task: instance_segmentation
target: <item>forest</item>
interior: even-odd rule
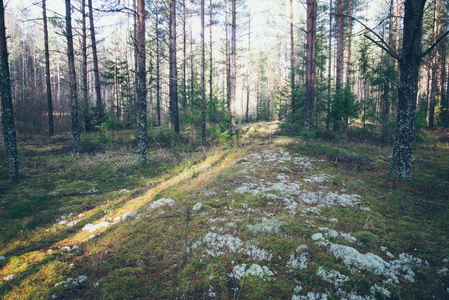
[[[0,0],[0,96],[1,100],[0,169],[0,299],[270,299],[373,299],[396,298],[416,299],[449,298],[449,58],[449,3],[441,0],[190,0]]]

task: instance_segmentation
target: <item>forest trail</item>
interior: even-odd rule
[[[191,298],[227,299],[232,298],[253,299],[269,297],[287,299],[322,299],[331,298],[372,299],[420,292],[425,296],[446,292],[443,286],[449,265],[449,257],[438,258],[438,264],[428,262],[428,255],[409,246],[422,247],[420,233],[405,232],[396,224],[398,216],[385,200],[385,188],[377,188],[355,169],[338,167],[333,160],[307,155],[310,142],[276,134],[279,122],[253,123],[243,128],[243,140],[239,147],[205,153],[203,159],[163,178],[145,182],[146,189],[123,189],[104,195],[108,200],[100,206],[78,213],[66,213],[53,224],[36,231],[33,239],[42,240],[49,231],[58,236],[58,241],[42,249],[4,256],[1,273],[2,283],[11,285],[4,298],[100,299],[106,297],[114,299]],[[431,281],[428,290],[421,288]],[[20,267],[29,258],[26,268]],[[415,219],[416,226],[424,226]],[[434,216],[437,221],[445,216]],[[398,210],[398,214],[410,213]],[[441,208],[435,214],[443,213]]]

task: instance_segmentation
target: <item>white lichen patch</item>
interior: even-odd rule
[[[174,206],[175,202],[175,201],[169,198],[162,198],[150,204],[150,208],[155,208],[160,207],[166,205],[171,207]]]
[[[326,281],[334,284],[336,288],[343,284],[344,283],[349,280],[349,277],[343,274],[336,270],[325,270],[324,268],[320,267],[319,268],[316,274],[317,276]]]
[[[233,271],[227,275],[230,277],[239,280],[247,276],[257,276],[265,280],[271,280],[271,277],[275,274],[269,268],[265,266],[261,266],[257,264],[252,264],[247,270],[246,266],[247,266],[244,262],[243,264],[234,266]]]
[[[193,211],[197,211],[201,209],[203,205],[201,202],[197,202],[193,207],[192,209]]]
[[[308,260],[308,247],[305,245],[300,245],[295,251],[295,252],[291,254],[289,259],[287,263],[287,266],[290,270],[291,271],[299,269],[305,269],[307,268]]]
[[[252,225],[251,224],[247,225],[248,231],[253,234],[261,234],[278,233],[280,230],[281,226],[287,224],[283,221],[281,221],[275,218],[272,219],[262,218],[261,222],[256,224]]]
[[[80,277],[74,278],[67,278],[66,280],[59,282],[54,285],[54,287],[61,285],[64,287],[72,286],[76,286],[80,284],[86,280],[87,278],[87,276],[83,275],[78,276]]]
[[[82,229],[82,231],[94,232],[100,230],[100,229],[109,227],[111,224],[112,223],[105,221],[103,221],[99,223],[94,225],[95,224],[86,224]]]

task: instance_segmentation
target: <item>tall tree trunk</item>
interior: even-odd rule
[[[206,98],[205,91],[205,21],[205,17],[204,0],[201,0],[201,143],[202,147],[206,147],[206,130],[205,107],[205,102]]]
[[[91,35],[91,41],[94,70],[94,82],[96,98],[96,110],[97,124],[101,124],[103,121],[103,111],[101,95],[100,82],[97,51],[96,44],[95,29],[94,24],[93,11],[92,0],[88,0],[89,12],[90,29]]]
[[[185,109],[187,105],[187,86],[186,88],[187,82],[187,68],[186,70],[187,62],[187,42],[186,21],[186,2],[187,1],[183,0],[183,79],[182,83],[183,95],[183,108]]]
[[[170,38],[169,45],[169,84],[170,108],[171,120],[175,133],[179,135],[179,125],[178,102],[178,95],[177,76],[176,41],[176,0],[170,0],[170,17],[169,40]]]
[[[210,0],[209,6],[210,4],[209,12],[210,22],[209,27],[210,31],[209,52],[210,50],[209,65],[209,102],[211,106],[213,108],[212,117],[213,115],[213,120],[215,123],[216,115],[216,106],[214,102],[213,101],[213,37],[213,32],[212,28],[213,22],[213,4],[212,0]]]
[[[230,49],[231,45],[230,38],[230,32],[231,24],[230,20],[231,10],[231,0],[227,0],[226,19],[226,73],[226,92],[228,109],[230,109],[231,95],[231,65],[230,60],[231,62]]]
[[[249,28],[248,37],[248,52],[247,73],[247,78],[246,103],[246,107],[245,118],[246,122],[249,122],[249,110],[250,90],[250,76],[251,56],[251,15],[250,4],[248,5],[249,9],[249,13],[248,18],[249,19],[248,24]],[[279,76],[281,76],[281,73],[279,69]],[[280,69],[280,64],[279,67]]]
[[[134,99],[135,103],[134,104],[134,108],[137,116],[138,112],[137,98],[138,82],[137,72],[138,66],[138,56],[137,51],[134,51]],[[137,43],[137,5],[136,1],[138,0],[133,0],[133,21],[134,29],[133,27],[134,40],[133,42],[135,47],[136,47],[135,43]],[[157,15],[158,4],[156,0],[156,2],[156,25],[157,23]],[[157,24],[156,26],[156,37],[157,35]],[[158,38],[156,38],[156,43],[158,43]],[[157,49],[156,51],[156,55],[158,55]]]
[[[446,127],[445,125],[447,120],[446,119],[445,113],[443,112],[447,111],[447,107],[445,107],[446,104],[446,98],[449,96],[446,94],[445,87],[445,83],[447,79],[446,66],[446,62],[447,62],[446,58],[447,48],[447,38],[440,42],[440,48],[439,46],[440,54],[440,69],[441,69],[439,92],[441,96],[441,106],[445,108],[445,111],[442,111],[441,117],[442,117],[443,124],[442,125]]]
[[[305,102],[304,131],[310,132],[312,124],[314,93],[315,69],[316,40],[316,26],[317,8],[317,4],[316,0],[307,0],[307,38],[306,63]]]
[[[337,0],[337,19],[336,17],[337,25],[337,54],[336,61],[337,59],[336,66],[336,88],[337,94],[341,89],[343,78],[343,68],[344,42],[343,37],[344,39],[343,30],[343,0]]]
[[[292,113],[295,114],[296,112],[296,105],[294,97],[295,83],[295,74],[296,76],[295,67],[295,58],[294,41],[294,37],[293,10],[293,0],[290,0],[290,39],[291,49],[290,58],[291,76],[291,80],[290,84],[291,90],[291,101]]]
[[[352,69],[351,56],[352,55],[351,50],[352,43],[352,39],[353,19],[352,21],[353,10],[352,6],[353,4],[353,0],[348,0],[348,5],[349,5],[348,10],[348,14],[349,16],[348,21],[348,25],[347,46],[347,63],[346,68],[347,66],[346,73],[346,84],[350,85],[351,79],[351,73]]]
[[[438,78],[439,56],[438,45],[432,50],[431,63],[431,69],[432,73],[431,78],[431,86],[429,104],[428,108],[429,122],[429,128],[432,129],[434,128],[435,101],[438,85]],[[437,0],[434,0],[433,30],[433,43],[435,43],[440,34],[439,10],[441,6],[437,4]]]
[[[230,111],[230,133],[231,137],[235,137],[235,112],[236,90],[236,0],[232,0],[232,4],[231,13],[232,17],[231,32],[231,48],[230,59],[231,81],[231,90]]]
[[[10,171],[10,177],[12,182],[17,182],[20,180],[19,169],[19,164],[16,137],[16,131],[14,122],[13,107],[11,91],[10,73],[9,70],[7,45],[4,9],[3,0],[0,0],[0,75],[0,95],[2,107],[2,121],[3,133],[5,145],[9,155]]]
[[[156,55],[156,103],[157,121],[157,125],[161,127],[161,104],[160,85],[160,62],[161,58],[160,53],[159,29],[159,4],[157,0],[156,2]]]
[[[74,153],[76,154],[80,154],[81,150],[80,127],[79,125],[78,108],[77,89],[76,78],[75,63],[73,43],[73,39],[71,19],[71,0],[65,0],[66,10],[66,27],[67,47],[67,51],[69,71],[70,93],[70,106],[71,120],[73,141]]]
[[[82,52],[82,76],[83,108],[83,115],[85,130],[89,130],[88,117],[89,112],[88,101],[88,86],[87,55],[87,34],[86,19],[85,4],[85,0],[81,1],[82,25],[82,46],[81,44]]]
[[[329,130],[330,126],[330,112],[332,95],[331,92],[331,81],[332,59],[332,13],[333,0],[329,0],[329,39],[328,60],[328,92],[327,107],[326,126],[326,130]]]
[[[46,81],[46,93],[47,99],[48,115],[49,133],[50,137],[54,135],[54,131],[53,110],[52,100],[51,85],[50,62],[49,56],[48,33],[47,19],[46,12],[46,0],[42,0],[43,16],[44,38],[45,65]]]
[[[148,145],[147,126],[147,106],[146,97],[147,93],[146,80],[146,58],[145,35],[145,0],[138,0],[137,5],[137,32],[136,49],[138,61],[137,78],[138,78],[137,93],[138,115],[138,155],[139,165],[142,166],[146,165],[146,154]]]
[[[400,61],[400,85],[398,91],[398,106],[395,139],[393,146],[393,153],[390,171],[390,176],[396,180],[411,180],[412,174],[412,153],[415,141],[415,125],[416,105],[418,89],[419,69],[422,57],[421,48],[423,12],[426,0],[405,0],[405,4],[403,27],[403,42],[402,53]]]

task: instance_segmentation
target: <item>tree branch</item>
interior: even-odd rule
[[[400,59],[401,59],[399,55],[389,47],[388,48],[376,41],[366,34],[364,36],[375,44],[379,47],[385,51],[391,56],[397,60],[400,61]]]
[[[432,48],[435,48],[440,41],[441,43],[441,40],[445,38],[449,33],[449,31],[446,31],[446,33],[444,33],[441,37],[437,39],[437,41],[426,50],[421,56],[422,58],[424,57],[434,49]]]
[[[399,85],[395,82],[383,74],[374,69],[368,65],[367,66],[367,67],[379,75],[384,78],[392,84],[398,89],[399,89]]]

